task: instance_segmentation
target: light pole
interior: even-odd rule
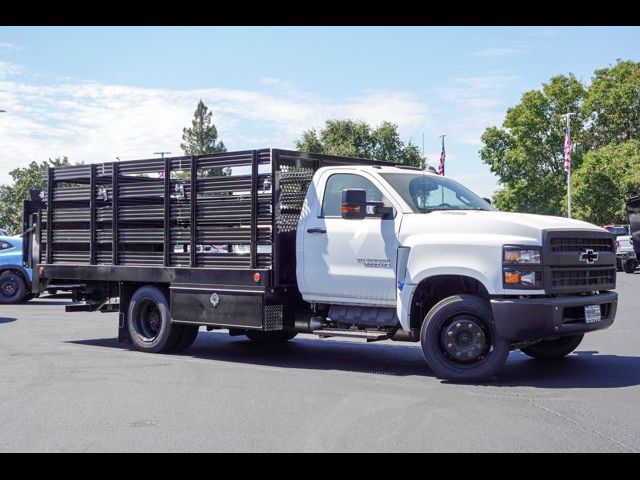
[[[164,151],[160,152],[154,152],[154,155],[161,155],[161,157],[164,161],[165,154],[170,154],[172,153],[167,151]]]
[[[575,112],[568,112],[562,116],[566,118],[566,133],[565,140],[564,155],[565,169],[567,173],[567,210],[568,218],[571,218],[571,150],[570,123],[570,117],[576,114]]]

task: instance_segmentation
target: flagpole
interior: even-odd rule
[[[439,136],[442,140],[442,151],[441,155],[442,171],[442,176],[446,175],[445,174],[445,169],[444,160],[443,162],[442,156],[445,150],[444,149],[444,139],[446,135],[444,133]],[[442,199],[441,197],[441,203],[444,203],[444,190],[442,187],[441,192]]]
[[[572,167],[570,161],[567,171],[567,210],[568,218],[571,218],[571,212],[572,214],[571,205],[571,173]],[[571,150],[570,120],[570,117],[576,113],[571,112],[567,112],[564,116],[566,119],[566,134],[569,141],[568,149]],[[564,155],[566,163],[566,150]]]

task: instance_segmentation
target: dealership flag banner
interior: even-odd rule
[[[444,140],[444,135],[442,135],[442,148],[438,169],[438,175],[444,176],[445,174],[445,160],[446,158]]]
[[[571,147],[570,132],[568,128],[567,129],[565,137],[564,150],[564,171],[568,173],[571,169]]]

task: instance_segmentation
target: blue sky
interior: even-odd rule
[[[221,138],[230,149],[247,149],[268,146],[290,148],[303,129],[321,126],[326,118],[359,118],[375,124],[387,119],[398,124],[403,138],[421,145],[425,133],[425,150],[431,164],[437,163],[440,148],[438,134],[447,133],[447,174],[487,197],[498,187],[495,178],[479,160],[480,136],[486,127],[500,124],[507,108],[515,104],[523,92],[538,87],[552,75],[571,73],[588,82],[594,70],[623,59],[640,60],[640,28],[627,27],[374,27],[179,27],[0,27],[0,108],[8,111],[0,115],[0,182],[7,182],[10,168],[61,154],[86,162],[149,157],[159,149],[179,153],[181,129],[188,124],[199,97],[212,108]]]

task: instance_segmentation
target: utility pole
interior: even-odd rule
[[[569,219],[572,215],[571,206],[571,147],[570,124],[570,117],[576,114],[574,112],[568,112],[562,116],[566,119],[566,132],[564,150],[564,168],[567,173],[567,213]]]

